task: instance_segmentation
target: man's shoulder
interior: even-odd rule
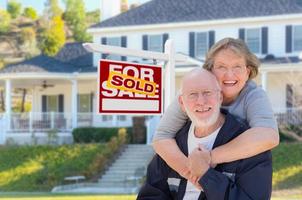
[[[179,139],[186,138],[188,134],[188,132],[192,123],[190,120],[187,120],[185,124],[176,134],[176,140]]]

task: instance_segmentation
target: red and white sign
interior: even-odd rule
[[[98,99],[98,112],[101,114],[140,114],[144,115],[157,114],[162,114],[162,69],[160,66],[131,63],[108,60],[100,60],[98,74],[98,86],[99,90]]]

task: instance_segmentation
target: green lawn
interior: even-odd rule
[[[137,196],[133,195],[63,195],[45,194],[47,193],[41,194],[25,194],[19,193],[21,194],[0,194],[0,199],[7,200],[14,200],[22,198],[22,200],[78,200],[82,199],[87,200],[135,200]],[[279,197],[275,197],[271,199],[273,200],[302,200],[302,195],[294,195],[293,196]]]
[[[273,190],[286,190],[293,189],[302,191],[302,143],[281,143],[277,148],[273,150]]]
[[[108,152],[112,153],[111,149],[119,143],[115,142],[108,145],[103,144],[69,145],[56,147],[48,146],[32,146],[0,147],[0,191],[13,192],[13,193],[0,193],[0,199],[9,199],[11,200],[19,198],[26,199],[38,199],[43,200],[50,199],[54,199],[58,200],[63,199],[82,199],[111,200],[115,199],[120,200],[127,200],[135,199],[135,196],[108,196],[92,195],[88,196],[78,195],[56,195],[48,193],[53,186],[62,183],[63,177],[76,174],[82,174],[86,175],[90,173],[94,173],[101,168],[99,167],[104,165],[104,161]],[[274,200],[291,200],[302,199],[302,143],[281,143],[277,148],[273,150],[273,180]],[[19,191],[30,192],[37,191],[46,193],[16,193],[13,191]]]

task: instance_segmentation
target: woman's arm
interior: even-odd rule
[[[164,139],[162,140],[158,140],[154,142],[153,143],[153,147],[155,151],[168,165],[182,176],[187,179],[190,179],[189,174],[190,176],[188,165],[188,159],[179,148],[176,143],[175,139]]]
[[[188,177],[187,157],[182,153],[178,147],[174,138],[176,134],[184,125],[188,119],[187,115],[181,110],[178,100],[177,96],[165,112],[161,119],[156,131],[155,135],[153,139],[153,147],[155,151],[167,164],[181,175],[186,178]]]
[[[246,158],[253,156],[271,149],[275,147],[279,144],[279,134],[275,129],[271,128],[258,127],[254,127],[247,130],[234,139],[228,143],[224,145],[220,146],[216,148],[211,151],[211,164],[217,164],[229,162]]]

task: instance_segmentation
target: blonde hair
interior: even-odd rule
[[[203,66],[203,68],[208,70],[211,71],[213,67],[216,54],[222,50],[230,49],[231,50],[238,55],[244,57],[246,61],[246,65],[250,70],[249,79],[252,79],[257,76],[260,63],[259,59],[251,52],[245,43],[245,42],[240,39],[228,38],[224,38],[213,45],[208,52],[206,56],[205,62]]]

